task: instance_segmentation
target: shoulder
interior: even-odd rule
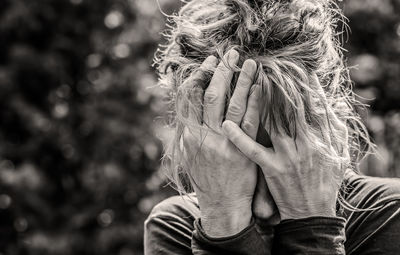
[[[191,254],[191,240],[194,220],[199,217],[199,210],[196,197],[192,194],[185,196],[173,196],[162,201],[154,207],[144,223],[144,246],[145,254]]]
[[[192,194],[185,196],[173,196],[162,201],[155,206],[147,218],[144,223],[144,248],[145,254],[191,254],[191,249],[190,251],[194,219],[199,217],[200,213],[197,203],[197,198]]]
[[[344,210],[343,215],[347,219],[346,230],[346,250],[348,254],[366,254],[370,251],[380,251],[375,254],[399,254],[400,248],[400,179],[396,178],[388,178],[370,177],[351,173],[346,175],[345,181],[346,183],[346,190],[343,195],[348,203],[356,209],[354,210]]]
[[[349,171],[350,172],[346,172],[344,183],[345,184],[345,188],[343,192],[343,197],[353,206],[360,207],[365,210],[367,207],[378,206],[387,203],[400,200],[400,178],[388,178],[374,177],[366,176],[354,173]]]
[[[192,227],[193,223],[196,218],[200,217],[200,213],[198,205],[196,196],[192,193],[184,196],[174,196],[166,199],[157,204],[152,210],[145,222],[145,229],[150,229],[154,225],[164,226],[171,223],[176,223],[184,225],[188,227]]]
[[[195,193],[189,193],[191,194],[180,196],[173,196],[166,199],[157,204],[152,210],[147,219],[158,218],[167,218],[184,217],[188,216],[193,217],[199,216],[199,209],[197,199]]]

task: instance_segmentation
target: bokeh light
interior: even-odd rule
[[[143,254],[143,222],[155,204],[176,192],[171,189],[160,166],[160,160],[163,149],[161,141],[171,139],[171,132],[158,117],[167,111],[163,98],[165,91],[157,86],[157,76],[151,64],[158,43],[164,42],[161,33],[166,27],[167,18],[160,11],[170,14],[177,11],[182,4],[179,0],[61,0],[55,1],[7,0],[2,2],[0,40],[0,167],[0,251],[7,255],[26,254],[92,255],[118,254],[122,255]],[[360,168],[365,174],[392,177],[400,175],[400,0],[349,0],[339,2],[349,20],[351,33],[344,41],[345,54],[359,99],[371,107],[358,109],[378,147],[379,156],[371,156],[364,160]]]
[[[6,194],[0,194],[0,209],[7,209],[11,204],[12,200],[10,196]]]
[[[117,28],[118,27],[122,25],[124,21],[124,17],[122,13],[116,10],[114,10],[107,14],[107,15],[105,18],[104,22],[107,27],[111,29]]]

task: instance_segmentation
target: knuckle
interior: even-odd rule
[[[218,93],[210,89],[207,89],[204,95],[204,104],[209,105],[216,105],[219,100],[219,98]]]
[[[251,149],[249,154],[251,159],[261,160],[262,157],[261,152],[262,151],[258,150],[254,145]]]
[[[300,161],[301,165],[310,163],[308,162],[310,161],[317,156],[317,150],[316,150],[309,144],[307,143],[301,146],[300,151],[304,151],[299,155],[301,156]]]
[[[347,126],[343,123],[341,123],[341,128],[343,136],[347,141],[348,138],[348,130]]]
[[[203,91],[199,86],[195,86],[191,91],[192,92],[188,94],[188,99],[193,102],[195,102],[200,101],[203,93]]]
[[[179,88],[180,91],[185,90],[189,87],[191,86],[192,79],[190,77],[188,78],[185,80],[184,80],[182,84]]]
[[[205,87],[205,83],[208,81],[209,77],[209,75],[206,68],[201,66],[198,70],[194,71],[194,73],[185,81],[189,82],[191,87],[197,86],[204,87]]]
[[[297,163],[296,165],[295,163],[296,169],[301,169],[305,167],[310,165],[311,159],[309,157],[305,156],[306,157],[300,157]]]
[[[198,136],[197,135],[196,130],[191,129],[187,127],[186,127],[182,135],[182,137],[184,141],[185,145],[192,145],[196,144],[198,140]]]
[[[230,69],[229,66],[228,66],[223,62],[222,62],[217,66],[216,71],[216,73],[219,73],[223,75],[229,72]]]
[[[190,140],[193,140],[193,136],[189,130],[187,129],[186,128],[182,135],[182,137],[185,143],[186,142],[190,142]]]
[[[253,78],[248,75],[249,74],[243,74],[243,72],[240,76],[236,85],[236,88],[242,89],[242,92],[240,93],[248,92],[245,94],[247,98],[248,97],[251,96],[250,92],[250,88],[253,82]]]
[[[313,156],[314,154],[314,149],[310,142],[306,141],[308,142],[305,142],[300,144],[300,148],[299,149],[304,152],[302,153],[307,156]]]
[[[199,73],[192,77],[191,80],[192,86],[195,87],[197,86],[204,87],[206,80],[205,73],[201,72],[202,73]]]
[[[243,119],[241,126],[243,130],[247,133],[249,131],[251,131],[255,129],[256,128],[254,123],[252,121],[245,119],[244,121]]]
[[[311,159],[318,156],[320,153],[320,152],[315,149],[310,147],[310,148],[307,152],[307,158]]]
[[[301,159],[296,159],[298,160],[291,161],[288,165],[286,170],[289,172],[297,172],[301,171],[302,168],[306,166],[301,164],[303,160]]]
[[[228,111],[228,115],[238,116],[239,115],[243,113],[243,108],[241,107],[236,103],[233,103],[229,105]]]
[[[197,86],[196,85],[193,89],[193,93],[197,95],[199,95],[203,94],[203,89],[201,87]]]

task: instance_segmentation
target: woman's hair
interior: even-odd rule
[[[178,191],[184,192],[188,189],[187,172],[187,164],[181,147],[183,128],[195,126],[180,114],[180,109],[185,102],[190,102],[191,89],[181,85],[195,71],[208,56],[213,55],[221,60],[223,55],[232,48],[240,53],[239,65],[249,58],[256,61],[258,68],[254,83],[262,86],[262,124],[278,132],[283,132],[294,138],[299,130],[305,133],[311,143],[322,156],[325,164],[345,164],[345,167],[357,170],[358,161],[373,147],[366,129],[355,109],[357,102],[352,91],[349,71],[344,62],[340,40],[346,25],[340,10],[333,0],[193,0],[185,2],[178,14],[169,16],[171,24],[166,32],[167,44],[160,47],[156,54],[155,65],[159,72],[161,86],[167,88],[170,110],[167,115],[168,125],[174,129],[174,138],[166,145],[163,161],[171,179]],[[234,65],[235,73],[231,88],[234,88],[240,69]],[[323,92],[316,83],[316,80],[321,84]],[[214,70],[205,70],[210,74],[209,79]],[[350,163],[344,155],[350,155]],[[343,131],[343,127],[347,127],[347,134]]]

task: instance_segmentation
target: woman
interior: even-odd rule
[[[366,177],[356,174],[359,160],[373,148],[365,128],[354,109],[356,102],[352,94],[347,68],[344,63],[339,42],[337,29],[343,22],[339,11],[332,1],[324,0],[261,1],[239,0],[198,0],[187,3],[174,18],[175,23],[170,32],[166,48],[160,52],[157,62],[161,77],[160,84],[169,90],[171,110],[168,119],[176,135],[166,147],[164,162],[171,179],[181,193],[194,192],[186,196],[170,198],[155,207],[145,224],[145,254],[399,254],[400,235],[400,181]]]

